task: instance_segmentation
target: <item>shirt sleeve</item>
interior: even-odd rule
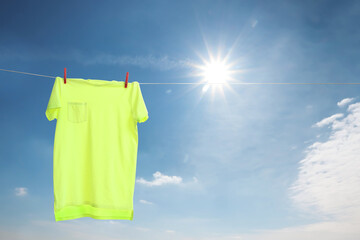
[[[133,81],[132,92],[131,101],[132,109],[132,113],[135,121],[139,123],[145,122],[148,118],[148,112],[142,95],[139,83],[135,81],[134,83]]]
[[[55,118],[58,119],[59,112],[61,107],[61,82],[62,78],[58,77],[56,77],[54,82],[52,90],[49,101],[48,102],[47,108],[45,113],[48,120],[51,121],[55,119]]]

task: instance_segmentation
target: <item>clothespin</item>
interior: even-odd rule
[[[64,84],[66,84],[66,68],[64,68]]]
[[[125,88],[127,88],[128,80],[129,72],[127,72],[126,77],[125,84]]]

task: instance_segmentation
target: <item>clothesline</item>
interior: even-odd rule
[[[312,83],[310,82],[306,83],[296,82],[298,83],[284,82],[267,82],[269,83],[263,82],[239,82],[226,82],[226,84],[241,84],[245,85],[254,84],[262,85],[262,84],[266,85],[277,84],[312,84],[316,85],[329,84],[338,84],[336,85],[343,84],[360,84],[360,83],[320,83]],[[224,84],[224,82],[215,83],[211,82],[202,82],[176,83],[147,83],[139,82],[139,84]],[[17,71],[4,69],[0,69],[2,71],[14,72],[16,73],[32,75],[44,77],[53,78],[55,79],[57,77],[44,75],[31,73]]]

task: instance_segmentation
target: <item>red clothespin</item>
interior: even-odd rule
[[[66,84],[66,68],[64,68],[64,84]]]
[[[129,72],[127,72],[126,77],[125,84],[125,88],[127,88],[128,80]]]

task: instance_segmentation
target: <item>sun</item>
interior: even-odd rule
[[[210,57],[208,61],[202,58],[203,63],[200,65],[193,65],[196,70],[195,76],[201,77],[201,84],[205,84],[201,91],[206,92],[211,87],[213,94],[218,90],[223,93],[223,86],[230,88],[227,83],[233,80],[232,76],[235,71],[231,69],[235,63],[227,63],[228,57],[223,58],[219,54],[216,58],[211,52],[209,53]]]
[[[200,56],[202,60],[202,64],[193,64],[192,66],[194,67],[195,73],[192,74],[192,76],[196,76],[201,78],[200,83],[205,85],[203,89],[204,93],[211,86],[213,90],[218,89],[222,89],[223,86],[227,86],[230,82],[234,80],[233,76],[236,71],[232,69],[237,62],[228,63],[229,54],[223,58],[220,53],[215,57],[213,53],[209,50],[209,59],[206,59]]]
[[[229,67],[224,61],[215,60],[215,61],[208,62],[203,66],[199,68],[202,69],[202,75],[204,79],[203,80],[208,83],[212,84],[217,83],[224,83],[228,80],[230,76],[230,72]]]
[[[194,77],[199,78],[198,84],[196,84],[188,89],[188,92],[195,88],[199,85],[203,85],[202,92],[199,96],[199,101],[203,98],[208,91],[211,90],[211,101],[218,96],[223,98],[226,103],[226,98],[225,93],[228,91],[232,93],[237,94],[237,92],[229,85],[238,83],[243,76],[239,74],[243,74],[247,70],[240,66],[247,64],[243,56],[235,59],[230,56],[235,47],[227,48],[227,53],[223,54],[225,50],[221,47],[218,47],[216,55],[211,50],[206,43],[208,58],[203,57],[198,51],[194,51],[202,61],[196,62],[189,61],[188,64],[192,68],[187,76],[192,78]]]

